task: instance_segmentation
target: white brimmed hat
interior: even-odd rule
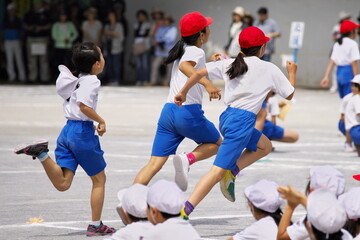
[[[149,189],[147,200],[147,202],[150,206],[154,207],[160,211],[163,212],[174,215],[179,214],[185,202],[185,196],[183,191],[178,187],[176,183],[166,180],[162,179],[153,184]]]
[[[242,17],[244,16],[245,12],[244,8],[240,6],[237,6],[233,11],[233,13],[238,15]]]
[[[351,14],[345,11],[341,11],[339,14],[339,20],[343,20],[351,17]]]
[[[307,202],[307,216],[310,224],[320,231],[326,234],[331,234],[339,231],[345,225],[347,218],[345,210],[340,201],[336,198],[335,194],[327,189],[324,188],[316,190],[309,194]]]
[[[331,191],[337,196],[341,195],[344,191],[345,187],[345,179],[343,174],[339,171],[333,167],[328,165],[324,165],[326,166],[320,166],[312,167],[310,170],[310,186],[312,189],[327,188]]]
[[[264,180],[261,180],[255,184],[247,187],[244,192],[249,201],[256,207],[264,211],[272,213],[276,212],[281,205],[282,201],[282,199],[277,189],[279,186],[275,182],[262,179]]]
[[[353,79],[352,78],[351,82],[354,83],[360,84],[360,74],[356,74],[358,75],[355,75]]]
[[[137,183],[128,188],[120,190],[117,195],[120,202],[119,205],[120,206],[128,213],[135,217],[140,218],[147,218],[146,209],[147,211],[147,196],[149,188],[147,186]]]
[[[339,200],[343,205],[349,219],[356,219],[360,218],[360,187],[356,187],[349,190],[349,191],[339,196]]]

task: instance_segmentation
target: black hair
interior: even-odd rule
[[[342,240],[343,232],[342,234],[341,230],[340,230],[336,232],[331,234],[327,234],[320,231],[310,224],[313,232],[315,236],[316,240]]]
[[[248,71],[248,67],[244,60],[244,56],[256,56],[261,48],[263,46],[259,46],[255,47],[247,48],[242,48],[241,50],[234,61],[230,66],[226,72],[230,79],[233,79],[240,76],[244,74]]]
[[[100,61],[100,52],[99,52],[96,44],[92,42],[85,42],[83,43],[79,43],[74,46],[72,50],[72,61],[75,67],[77,73],[90,73],[93,65],[98,61]]]
[[[178,214],[171,214],[160,211],[161,215],[166,219],[177,217],[180,217],[180,213]]]
[[[148,19],[149,19],[147,11],[143,9],[141,9],[137,11],[136,14],[137,19],[141,14],[145,16],[147,20]]]
[[[259,8],[260,9],[256,12],[259,14],[268,14],[268,9],[266,7],[263,7]]]
[[[127,214],[129,218],[132,222],[146,221],[149,219],[145,218],[142,218],[136,217],[128,213]]]
[[[311,180],[309,180],[306,187],[305,191],[305,195],[308,196],[310,193],[310,183],[311,185],[310,181]]]
[[[164,62],[165,64],[169,64],[175,61],[176,60],[181,58],[184,53],[184,45],[186,44],[191,46],[195,45],[197,41],[200,36],[200,33],[206,33],[206,26],[205,28],[191,36],[183,37],[179,40],[169,52],[169,54],[167,58],[166,58]]]
[[[352,82],[352,86],[353,84],[358,90],[359,92],[360,90],[360,84]]]
[[[354,238],[358,235],[358,231],[360,228],[360,218],[358,219],[355,220],[357,221],[350,219],[348,220],[343,228],[349,232]]]
[[[279,208],[273,213],[268,212],[258,208],[253,205],[255,211],[259,213],[264,214],[268,216],[272,217],[275,222],[278,227],[283,214],[282,210]]]
[[[354,30],[351,31],[346,33],[341,34],[341,35],[337,40],[337,41],[341,46],[342,44],[344,36],[345,37],[349,37],[352,33]]]

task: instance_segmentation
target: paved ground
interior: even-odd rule
[[[77,172],[71,190],[61,193],[56,191],[51,184],[38,161],[34,161],[27,157],[13,155],[12,150],[16,144],[30,142],[34,139],[45,138],[50,139],[50,150],[54,149],[57,136],[65,122],[62,112],[62,101],[55,93],[54,86],[0,86],[1,113],[0,118],[0,203],[0,228],[2,233],[0,239],[58,239],[62,240],[77,239],[86,239],[85,232],[90,216],[89,197],[91,184],[87,176],[81,169]],[[347,189],[360,184],[352,180],[351,175],[360,172],[360,160],[355,153],[343,153],[343,139],[336,130],[338,115],[339,98],[325,91],[299,90],[296,94],[296,101],[285,122],[280,124],[298,131],[301,137],[297,144],[274,143],[276,151],[243,171],[244,176],[237,180],[236,191],[238,200],[234,203],[228,202],[221,194],[217,185],[191,216],[191,222],[204,238],[225,239],[251,223],[253,219],[243,196],[243,188],[262,178],[273,180],[283,185],[290,184],[303,191],[307,182],[310,166],[328,164],[333,165],[346,175]],[[167,88],[157,87],[153,88],[123,87],[102,87],[98,111],[107,121],[107,133],[100,139],[108,165],[107,171],[108,181],[103,217],[105,223],[118,228],[123,226],[119,219],[115,210],[117,203],[116,194],[118,190],[131,184],[136,173],[148,161],[158,116],[167,95]],[[213,158],[194,165],[191,169],[189,191],[185,194],[190,194],[199,178],[210,168]],[[205,102],[204,107],[206,116],[217,124],[219,115],[225,108],[222,102]],[[170,160],[156,178],[173,179],[174,171]],[[195,145],[189,141],[184,141],[178,151],[190,151]],[[43,224],[27,224],[30,218],[42,216]],[[299,208],[296,216],[300,216],[305,211]]]

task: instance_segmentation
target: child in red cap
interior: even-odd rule
[[[272,63],[261,60],[266,48],[266,42],[270,41],[258,27],[248,27],[242,31],[239,37],[239,42],[241,49],[236,59],[231,59],[208,63],[205,68],[200,69],[193,74],[185,85],[175,97],[174,102],[180,106],[186,101],[189,90],[202,78],[208,75],[210,79],[224,79],[225,83],[225,97],[224,101],[228,108],[221,114],[219,127],[224,139],[219,149],[213,165],[209,172],[202,178],[196,186],[194,191],[185,204],[183,214],[189,215],[196,205],[203,199],[216,183],[220,182],[222,192],[227,199],[231,201],[235,201],[235,195],[234,191],[235,177],[239,171],[250,165],[270,152],[272,148],[271,141],[260,132],[254,128],[256,115],[270,90],[277,92],[280,96],[289,100],[293,98],[297,65],[292,62],[287,62],[287,68],[289,75],[289,81],[278,67]]]
[[[327,67],[326,72],[324,77],[320,83],[322,87],[327,87],[329,82],[329,76],[331,72],[334,65],[337,65],[337,72],[336,72],[338,88],[340,98],[342,98],[351,92],[351,84],[350,80],[356,75],[358,74],[358,67],[357,62],[360,58],[359,48],[357,42],[353,40],[357,37],[357,29],[360,25],[348,20],[345,21],[340,24],[340,30],[341,36],[334,45],[329,63]]]
[[[209,26],[212,22],[212,18],[207,18],[198,12],[192,12],[183,16],[180,21],[180,29],[182,37],[170,51],[168,57],[165,62],[167,64],[173,63],[170,85],[170,89],[167,101],[163,108],[158,122],[158,126],[154,141],[150,160],[146,166],[139,172],[134,181],[134,183],[148,184],[154,175],[160,170],[167,160],[170,155],[175,154],[178,146],[185,137],[194,140],[198,145],[191,153],[176,155],[173,160],[175,171],[175,181],[184,192],[187,188],[188,183],[187,179],[189,166],[196,161],[206,159],[216,154],[222,140],[218,131],[212,122],[207,120],[202,109],[202,103],[204,87],[210,96],[210,100],[213,98],[220,98],[220,90],[213,86],[211,82],[204,78],[190,90],[188,100],[183,102],[182,108],[179,108],[174,102],[174,98],[176,94],[184,85],[189,77],[198,69],[205,67],[205,53],[200,47],[207,42],[210,32]]]

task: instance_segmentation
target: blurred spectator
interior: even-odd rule
[[[78,33],[78,35],[77,39],[74,40],[74,42],[80,42],[82,38],[82,34],[81,27],[82,19],[79,6],[75,3],[70,6],[70,12],[69,19],[74,25],[75,26]]]
[[[83,41],[84,42],[85,42],[89,41],[94,43],[98,46],[100,46],[101,42],[100,43],[101,36],[101,32],[103,27],[101,22],[97,19],[97,9],[92,7],[89,7],[85,13],[85,15],[87,19],[82,23]]]
[[[163,12],[156,8],[154,8],[151,14],[151,15],[153,22],[152,26],[151,27],[150,34],[152,50],[156,51],[155,50],[156,44],[155,36],[158,29],[161,25],[164,25],[164,12]]]
[[[21,82],[25,82],[26,79],[25,70],[22,53],[21,41],[22,29],[22,23],[20,19],[16,15],[16,7],[14,3],[10,3],[7,7],[7,14],[5,17],[2,28],[4,40],[4,45],[6,57],[7,69],[6,67],[9,82],[14,82],[16,78],[16,74],[15,70],[14,61],[15,60],[18,73],[18,80]]]
[[[258,13],[259,19],[255,21],[254,26],[255,26],[259,28],[264,32],[266,36],[270,38],[270,41],[266,43],[266,48],[264,56],[260,59],[267,61],[271,61],[271,56],[275,51],[275,38],[279,37],[281,36],[280,29],[278,25],[275,20],[269,18],[267,8],[263,7],[261,7],[258,11]]]
[[[245,14],[243,18],[243,22],[244,26],[243,28],[250,27],[248,26],[253,26],[254,19],[251,13],[247,12],[245,12]]]
[[[163,20],[163,24],[159,26],[155,36],[155,44],[154,42],[155,47],[154,58],[152,62],[151,76],[151,80],[150,85],[154,85],[158,84],[159,80],[161,81],[162,85],[167,86],[169,85],[170,78],[172,66],[172,64],[164,65],[164,61],[168,56],[170,49],[174,46],[177,36],[177,29],[174,24],[174,20],[170,15],[166,15]]]
[[[65,64],[69,69],[71,65],[71,56],[70,52],[72,48],[74,40],[78,37],[78,33],[75,26],[72,22],[68,21],[67,13],[62,9],[59,13],[59,21],[55,22],[52,27],[51,34],[52,38],[54,41],[54,62],[55,67],[61,64]]]
[[[139,10],[136,14],[137,22],[134,26],[134,36],[133,53],[136,58],[136,63],[137,85],[143,85],[149,81],[150,73],[150,40],[149,35],[151,26],[148,20],[148,13],[144,10]]]
[[[238,41],[238,37],[240,33],[244,27],[243,21],[242,20],[244,16],[244,8],[240,6],[238,6],[233,10],[232,14],[232,18],[233,20],[229,30],[229,41],[227,45],[225,47],[225,53],[232,58],[236,58],[240,50],[240,47]]]
[[[118,22],[120,22],[123,28],[124,36],[127,36],[128,34],[128,23],[125,17],[126,4],[125,3],[123,0],[118,0],[118,2],[114,4],[113,8],[115,12],[116,16]]]
[[[108,14],[108,20],[110,22],[106,24],[103,32],[104,38],[103,52],[106,59],[106,72],[108,79],[108,85],[117,85],[121,82],[120,67],[122,66],[121,59],[121,54],[123,50],[123,43],[124,37],[123,28],[121,24],[116,21],[116,15],[114,11],[110,11]]]
[[[40,80],[43,82],[48,82],[49,78],[48,49],[51,24],[50,13],[46,11],[43,5],[41,0],[33,0],[33,9],[28,12],[25,16],[24,20],[26,32],[27,40],[27,45],[28,65],[29,75],[28,80],[31,82],[35,82],[38,76],[38,64],[40,67]]]

